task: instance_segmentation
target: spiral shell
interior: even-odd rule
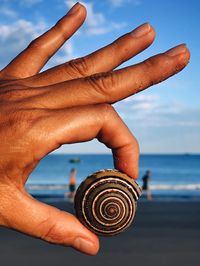
[[[82,182],[77,190],[75,197],[75,207],[76,215],[81,222],[89,229],[95,233],[99,235],[110,236],[117,234],[123,231],[130,226],[134,218],[137,204],[136,203],[138,199],[141,194],[141,190],[137,183],[132,179],[125,174],[120,172],[116,170],[109,170],[102,170],[93,174],[89,176]]]

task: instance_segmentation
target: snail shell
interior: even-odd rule
[[[80,185],[76,192],[74,205],[77,217],[85,226],[96,234],[106,236],[111,236],[120,233],[130,226],[134,218],[138,199],[141,194],[141,190],[137,183],[127,175],[116,170],[109,170],[102,170],[87,177]]]

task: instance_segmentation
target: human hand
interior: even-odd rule
[[[7,66],[0,73],[0,137],[1,141],[0,154],[0,225],[17,230],[53,243],[71,246],[79,251],[93,255],[97,253],[99,246],[98,237],[88,230],[72,215],[40,202],[32,198],[26,191],[24,186],[30,174],[44,156],[64,144],[87,141],[96,138],[112,149],[115,167],[136,179],[138,172],[138,164],[139,150],[137,142],[134,137],[115,111],[111,104],[136,93],[167,78],[183,69],[189,60],[189,52],[183,44],[165,53],[157,55],[138,64],[118,70],[112,71],[118,65],[144,50],[153,42],[155,35],[154,30],[149,24],[145,24],[134,31],[123,36],[111,44],[83,58],[77,59],[40,73],[41,69],[49,59],[60,47],[82,24],[86,16],[86,10],[82,5],[78,4],[51,29],[33,42]]]

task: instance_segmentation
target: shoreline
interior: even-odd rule
[[[152,205],[154,202],[192,202],[200,203],[200,195],[172,195],[164,194],[166,195],[160,194],[152,194],[153,200],[151,201]],[[62,195],[56,194],[49,194],[51,195],[44,194],[46,195],[38,194],[31,194],[33,197],[40,201],[48,203],[55,202],[62,202],[71,203],[71,200],[70,200]],[[148,202],[145,195],[142,195],[138,201],[138,204],[143,203],[150,203]]]
[[[196,184],[196,189],[194,189],[194,184],[192,185],[187,186],[183,190],[183,185],[179,185],[179,189],[172,189],[173,187],[172,185],[164,186],[163,189],[155,189],[155,188],[151,190],[154,202],[155,201],[195,201],[199,202],[200,200],[200,190],[199,188],[200,184]],[[67,184],[27,184],[26,187],[27,191],[34,197],[42,201],[48,200],[49,201],[56,199],[56,201],[63,201],[61,200],[67,201],[67,200],[64,195],[69,192]],[[145,202],[145,192],[143,192],[143,194],[140,199],[140,200]]]

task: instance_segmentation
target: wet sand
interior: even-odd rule
[[[138,211],[132,227],[127,231],[121,235],[110,238],[101,238],[101,248],[98,255],[94,257],[90,257],[77,252],[70,248],[52,245],[6,229],[0,228],[0,266],[37,266],[70,265],[77,266],[75,265],[98,266],[117,265],[162,266],[200,266],[200,202],[140,202],[138,205]],[[55,203],[52,202],[53,205],[72,212],[73,208],[70,203],[63,202]]]

